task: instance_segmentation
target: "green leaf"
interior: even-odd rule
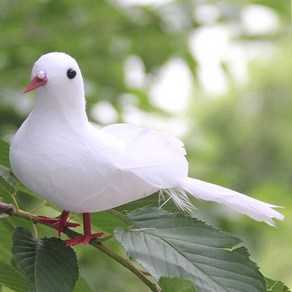
[[[72,248],[65,246],[61,240],[57,238],[52,238],[34,239],[30,233],[25,228],[16,228],[13,235],[13,252],[15,261],[17,265],[29,278],[31,285],[31,291],[40,292],[57,292],[72,291],[78,278],[78,268],[76,255]]]
[[[96,229],[96,231],[100,231],[101,230],[105,232],[112,233],[116,227],[126,227],[127,225],[126,223],[109,211],[103,211],[105,212],[100,212],[92,213],[91,218],[92,227]],[[116,213],[119,214],[119,212]],[[122,213],[121,216],[123,216]]]
[[[0,261],[2,261],[9,262],[12,257],[12,253],[11,249],[12,241],[11,235],[12,233],[8,226],[7,226],[9,223],[7,219],[2,219],[4,220],[0,220],[0,231],[1,229],[0,236]]]
[[[13,185],[6,180],[6,178],[0,175],[0,200],[1,202],[1,198],[6,203],[13,203],[12,196],[16,194],[16,190]]]
[[[172,292],[176,291],[183,292],[196,292],[196,290],[192,282],[188,280],[184,280],[180,278],[175,278],[161,277],[159,281],[159,285],[163,292]]]
[[[289,288],[284,284],[280,281],[275,281],[271,279],[267,278],[266,279],[265,278],[266,282],[267,291],[270,292],[290,292]]]
[[[242,240],[225,233],[198,220],[183,214],[176,214],[168,212],[155,208],[143,208],[128,214],[128,217],[132,222],[135,227],[131,230],[125,230],[118,228],[115,232],[116,239],[121,243],[126,250],[129,258],[136,261],[149,271],[154,278],[159,281],[161,277],[171,277],[191,280],[198,291],[245,291],[253,292],[266,291],[264,278],[258,269],[257,265],[249,259],[248,253],[243,246],[239,249],[233,250]]]
[[[126,210],[126,211],[130,212],[142,207],[147,206],[151,206],[155,207],[158,206],[159,199],[158,198],[158,193],[155,193],[149,196],[145,197],[144,197],[138,200],[130,202],[121,206],[116,207],[115,210],[122,212]]]
[[[10,265],[6,263],[0,262],[0,283],[15,291],[20,292],[27,292],[29,289],[29,285],[28,281],[20,271]]]
[[[1,139],[0,140],[0,165],[7,169],[7,170],[11,170],[11,168],[9,158],[9,151],[10,147],[8,143]]]
[[[18,195],[20,193],[24,193],[22,194],[29,195],[31,197],[37,198],[40,199],[40,197],[38,195],[27,188],[22,184],[21,183],[15,184],[15,187],[17,190]]]

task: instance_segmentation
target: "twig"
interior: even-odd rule
[[[0,213],[2,213],[12,216],[10,215],[14,215],[15,208],[14,205],[10,204],[5,204],[7,203],[0,202]]]
[[[133,273],[147,285],[152,291],[157,292],[162,292],[161,288],[155,283],[149,280],[144,273],[135,267],[131,261],[121,256],[110,249],[106,246],[100,241],[94,239],[90,244],[121,264],[123,266]],[[22,210],[17,208],[12,204],[7,204],[3,202],[0,202],[0,214],[2,213],[6,214],[10,216],[14,216],[22,218],[27,220],[46,225],[42,222],[38,221],[37,215]],[[62,232],[70,238],[81,236],[81,234],[73,230],[68,228],[64,228]],[[49,227],[54,228],[53,226],[47,225]]]

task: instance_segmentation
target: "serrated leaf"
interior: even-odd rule
[[[176,291],[183,292],[196,292],[196,290],[192,282],[188,280],[184,280],[180,278],[173,278],[165,277],[161,277],[159,281],[159,285],[163,292],[172,292]]]
[[[25,228],[16,228],[13,234],[13,252],[15,261],[17,265],[29,278],[31,285],[31,291],[40,292],[69,292],[73,290],[78,277],[78,268],[76,255],[72,248],[65,246],[61,240],[57,238],[52,238],[34,239],[30,233]]]
[[[29,289],[29,283],[28,281],[20,271],[10,265],[6,263],[0,262],[0,283],[17,292],[27,292]]]
[[[267,292],[290,292],[289,288],[286,285],[280,281],[275,281],[271,279],[267,278],[266,277],[266,282]]]
[[[136,228],[131,230],[123,230],[119,228],[115,232],[116,239],[123,245],[129,257],[136,261],[149,271],[152,276],[158,281],[162,277],[172,277],[186,279],[192,281],[198,291],[230,291],[255,292],[266,291],[264,278],[258,269],[257,265],[251,261],[245,248],[233,250],[241,240],[208,225],[201,221],[183,214],[177,214],[171,213],[155,208],[143,208],[128,214],[128,217]]]
[[[0,201],[2,197],[2,200],[6,203],[13,203],[12,196],[16,194],[16,190],[13,185],[6,180],[6,178],[0,175]]]
[[[9,151],[10,147],[8,143],[1,139],[0,140],[0,165],[8,170],[12,170],[11,169],[9,158]]]
[[[245,247],[240,247],[233,250],[233,251],[238,253],[244,256],[249,257],[250,257],[250,255],[248,251]]]

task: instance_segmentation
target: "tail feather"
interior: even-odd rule
[[[189,199],[187,195],[184,190],[178,190],[174,188],[170,188],[168,189],[164,189],[160,190],[159,194],[159,198],[160,208],[164,206],[170,199],[172,199],[176,206],[183,211],[190,213],[191,213],[196,209]],[[166,194],[168,197],[167,199],[165,196]]]
[[[257,221],[262,221],[272,226],[275,226],[275,221],[274,223],[273,218],[280,220],[284,219],[283,215],[275,210],[273,209],[280,207],[275,205],[269,204],[247,196],[232,190],[209,183],[195,179],[187,177],[183,182],[182,187],[186,192],[199,199],[216,202],[224,205],[229,207],[238,212],[246,215]]]

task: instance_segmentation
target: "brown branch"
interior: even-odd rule
[[[102,243],[102,241],[95,240],[90,242],[90,245],[98,249],[119,263],[133,273],[147,285],[152,291],[157,292],[162,292],[161,288],[155,283],[149,280],[144,273],[135,267],[131,261],[121,256],[110,249]],[[2,213],[6,214],[10,216],[14,216],[45,225],[52,228],[56,228],[50,225],[45,224],[37,220],[37,215],[18,209],[12,204],[7,204],[3,202],[0,202],[0,214]],[[83,235],[73,230],[68,228],[64,228],[62,232],[71,238]]]
[[[14,213],[14,205],[10,204],[5,204],[7,203],[0,202],[0,214],[2,213],[12,216]]]

